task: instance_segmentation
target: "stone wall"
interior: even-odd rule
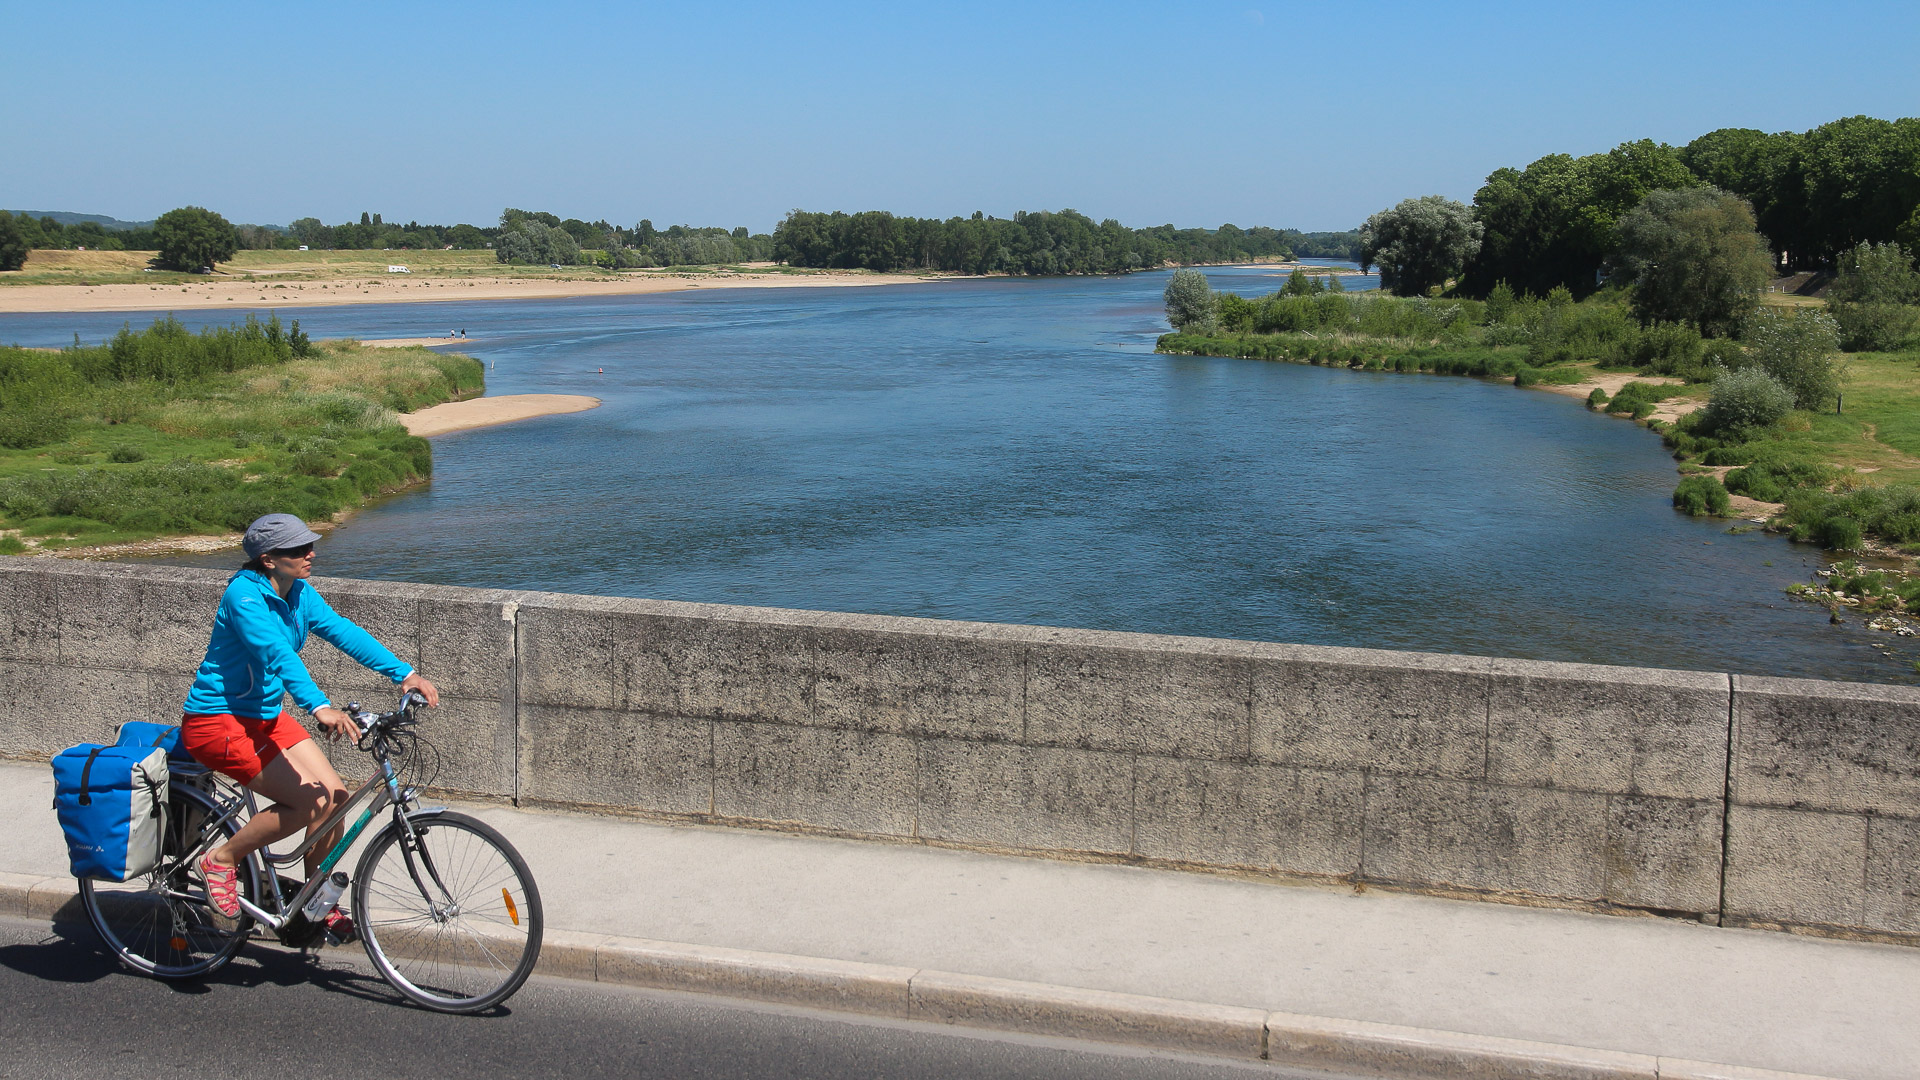
[[[1920,690],[1715,674],[325,579],[327,599],[436,681],[444,699],[427,732],[443,757],[440,787],[534,803],[1050,854],[1241,869],[1580,906],[1657,910],[1737,923],[1899,936],[1920,933]],[[175,720],[226,576],[225,572],[0,557],[0,755],[39,758],[133,717]],[[385,706],[393,689],[317,640],[306,651],[314,676],[335,698]]]

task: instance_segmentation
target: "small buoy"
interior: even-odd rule
[[[601,367],[597,369],[597,373],[604,373],[604,367]]]

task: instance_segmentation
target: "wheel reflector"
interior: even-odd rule
[[[510,918],[515,926],[519,926],[519,921],[517,908],[507,888],[503,888],[502,893]]]
[[[178,952],[186,952],[189,948],[189,943],[184,937],[176,936],[171,938],[169,943],[172,949]]]

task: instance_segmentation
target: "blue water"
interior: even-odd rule
[[[1913,681],[1910,656],[1884,657],[1868,643],[1889,639],[1786,600],[1781,590],[1822,562],[1815,550],[1672,512],[1673,463],[1652,433],[1567,397],[1488,381],[1153,354],[1164,273],[1107,278],[957,281],[873,288],[711,289],[635,297],[293,309],[313,336],[409,337],[466,328],[469,352],[489,365],[489,393],[590,393],[605,400],[598,410],[439,437],[434,483],[358,513],[320,547],[322,573],[455,584],[1876,681]],[[0,341],[53,345],[106,336],[125,314],[0,316]],[[1255,296],[1283,283],[1273,270],[1211,268],[1214,285]],[[221,311],[180,314],[189,324],[238,318]]]

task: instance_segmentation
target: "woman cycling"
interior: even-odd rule
[[[298,655],[311,631],[359,662],[437,705],[437,689],[358,626],[332,610],[309,583],[317,534],[292,514],[267,514],[249,525],[241,546],[250,560],[230,579],[216,614],[208,649],[185,703],[181,743],[195,760],[270,799],[275,804],[257,813],[226,843],[209,851],[199,863],[211,904],[226,918],[240,915],[236,866],[254,851],[324,819],[348,796],[339,776],[302,724],[279,710],[284,694],[311,714],[329,738],[359,736],[353,721],[319,690]],[[309,877],[339,837],[337,828],[311,846],[305,861]],[[353,938],[352,922],[336,908],[325,920],[336,940]]]

